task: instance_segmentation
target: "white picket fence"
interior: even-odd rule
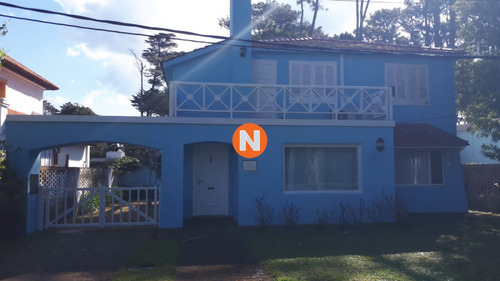
[[[40,187],[39,207],[40,221],[39,230],[51,228],[74,227],[98,227],[119,226],[158,225],[159,187],[154,187],[106,187],[84,188],[72,188]]]

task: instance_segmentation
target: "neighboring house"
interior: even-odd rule
[[[58,90],[59,88],[55,85],[41,76],[9,56],[7,54],[0,68],[0,98],[4,106],[0,107],[0,138],[5,140],[4,129],[4,123],[7,115],[43,115],[43,93],[47,90]]]
[[[43,95],[45,90],[59,90],[57,86],[6,54],[0,70],[0,98],[5,106],[0,107],[0,139],[5,140],[4,127],[4,123],[7,115],[43,115]],[[48,150],[41,153],[41,166],[89,167],[89,151],[90,147],[83,145],[78,145]]]
[[[199,138],[186,141],[184,184],[184,217],[203,215],[231,215],[244,225],[255,223],[250,213],[254,199],[263,196],[277,211],[288,201],[302,208],[301,223],[314,223],[315,211],[337,205],[341,201],[359,202],[360,198],[368,202],[383,193],[396,197],[412,212],[467,212],[467,207],[462,177],[459,152],[468,142],[456,137],[456,120],[454,82],[454,62],[464,52],[439,48],[404,46],[312,38],[267,40],[263,42],[250,41],[251,5],[249,0],[240,1],[232,0],[231,5],[231,35],[234,40],[227,40],[186,54],[164,62],[164,70],[171,94],[170,115],[180,122],[194,118],[213,119],[212,125],[206,125]],[[245,165],[228,144],[210,142],[209,134],[223,133],[228,124],[243,123],[248,121],[262,125],[269,137],[267,150],[251,164],[256,169],[245,172]],[[377,149],[376,142],[385,148]]]
[[[460,154],[461,158],[461,162],[464,164],[500,164],[500,162],[489,158],[485,157],[482,153],[481,145],[484,144],[488,145],[493,143],[490,138],[478,136],[468,131],[469,124],[458,124],[457,127],[457,136],[469,142],[469,146],[462,150]]]
[[[41,153],[41,167],[65,167],[90,168],[90,152],[91,146],[87,145],[74,145],[70,146],[61,147],[43,151]]]

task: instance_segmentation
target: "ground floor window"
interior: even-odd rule
[[[360,189],[360,182],[359,178],[360,172],[359,147],[355,146],[293,146],[289,145],[284,147],[284,187],[285,191],[352,191]]]
[[[396,184],[403,185],[420,185],[443,184],[443,174],[442,155],[441,151],[433,150],[407,149],[395,149],[395,166]]]

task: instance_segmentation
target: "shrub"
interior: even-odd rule
[[[327,225],[332,224],[335,222],[337,216],[337,212],[335,208],[329,208],[331,209],[326,209],[316,210],[318,227],[321,229],[326,227]]]
[[[274,208],[268,203],[265,201],[264,194],[262,197],[256,198],[254,199],[253,203],[253,207],[252,214],[256,221],[259,226],[264,227],[270,225],[273,221]]]
[[[279,213],[279,216],[282,222],[285,226],[292,227],[297,225],[300,217],[300,208],[295,205],[294,203],[290,203],[287,201]]]
[[[4,237],[9,237],[21,235],[25,233],[26,217],[27,187],[26,182],[22,180],[18,180],[13,169],[8,162],[5,150],[0,150],[0,240]],[[0,148],[5,147],[4,144],[0,144]]]

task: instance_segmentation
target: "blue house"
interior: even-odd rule
[[[276,208],[291,201],[303,210],[302,223],[313,223],[317,209],[328,207],[342,200],[355,202],[362,198],[369,201],[383,192],[395,196],[412,212],[465,212],[467,208],[461,173],[459,152],[468,143],[456,137],[456,122],[454,86],[454,61],[462,52],[451,50],[309,38],[267,40],[263,42],[251,41],[250,24],[251,1],[231,1],[231,35],[234,39],[191,52],[164,63],[164,70],[173,98],[170,111],[174,118],[203,118],[213,121],[214,127],[232,123],[255,122],[266,130],[269,139],[266,151],[255,160],[258,168],[252,172],[242,169],[244,159],[235,155],[230,145],[200,141],[190,146],[185,153],[189,169],[185,169],[184,215],[230,215],[243,225],[255,223],[249,213],[254,198],[264,195]],[[213,183],[204,186],[204,175],[223,175],[221,196],[204,196]],[[224,163],[206,164],[201,160],[208,155],[216,159],[218,154]],[[383,141],[384,148],[377,150],[376,141]],[[210,134],[211,127],[207,127],[205,134]]]
[[[166,118],[84,117],[40,117],[36,120],[19,117],[11,118],[7,128],[23,149],[14,151],[19,157],[18,169],[27,173],[36,171],[31,164],[36,158],[37,152],[52,146],[70,143],[101,141],[140,144],[162,150],[162,171],[159,226],[163,228],[182,227],[184,219],[196,216],[230,216],[240,225],[257,224],[252,214],[254,200],[263,196],[277,211],[289,201],[301,209],[300,224],[316,223],[316,211],[347,202],[371,201],[383,194],[397,198],[411,212],[466,212],[467,208],[459,154],[467,142],[456,137],[456,122],[454,80],[454,62],[464,53],[455,50],[309,38],[299,39],[278,39],[259,42],[251,41],[251,0],[232,0],[231,5],[231,39],[196,50],[165,62],[163,67],[170,91],[170,116]],[[239,156],[233,148],[232,137],[236,129],[244,123],[256,123],[264,129],[268,138],[267,149],[259,156],[250,160]],[[50,131],[49,137],[41,133],[36,145],[25,140],[27,126],[31,126],[31,133]],[[36,211],[27,224],[36,225]],[[56,135],[60,131],[68,131],[72,134]],[[36,207],[36,199],[31,198],[32,208]],[[275,211],[275,223],[279,222]]]

